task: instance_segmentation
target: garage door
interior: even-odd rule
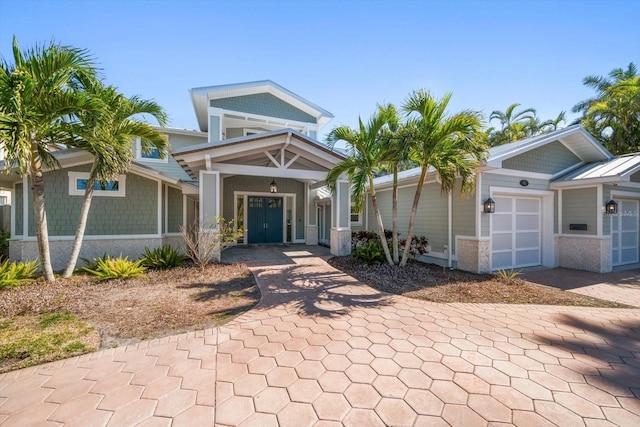
[[[503,197],[493,197],[495,204],[495,212],[491,217],[491,242],[492,266],[493,270],[541,265],[541,199],[537,198]]]
[[[639,242],[638,225],[638,200],[619,200],[618,214],[611,217],[612,251],[612,263],[614,266],[628,264],[637,263],[639,259],[638,257],[639,253],[638,246]]]

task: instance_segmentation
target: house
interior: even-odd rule
[[[639,258],[640,154],[615,157],[578,124],[547,134],[491,148],[488,158],[479,170],[473,192],[461,198],[459,186],[451,193],[442,195],[438,178],[433,170],[427,176],[415,225],[415,234],[428,236],[431,252],[419,258],[424,261],[480,273],[533,266],[562,267],[599,272],[610,272],[614,267],[638,264]],[[399,212],[410,212],[420,169],[413,169],[399,173]],[[384,223],[391,224],[391,176],[384,176],[374,180]],[[362,213],[354,213],[353,230],[377,229],[372,207],[369,199]],[[398,217],[400,233],[407,230],[409,214]]]
[[[350,201],[348,180],[339,180],[336,193],[326,197],[323,186],[327,172],[344,158],[343,154],[329,149],[316,139],[318,133],[333,117],[329,112],[271,81],[265,81],[195,88],[190,91],[199,130],[163,129],[171,148],[171,155],[161,160],[157,152],[145,153],[140,150],[140,141],[135,142],[136,158],[129,172],[95,190],[81,255],[89,259],[107,253],[138,258],[146,247],[153,248],[165,244],[182,245],[181,227],[187,228],[195,223],[207,228],[215,217],[222,216],[244,231],[239,243],[304,243],[315,246],[320,241],[330,243],[332,253],[342,255],[350,252]],[[61,167],[45,172],[46,209],[53,268],[63,269],[69,257],[92,158],[88,153],[73,148],[55,153]],[[0,187],[12,191],[10,258],[16,260],[30,260],[38,257],[29,180],[12,173],[0,175]],[[321,197],[331,228],[319,236],[317,202]]]

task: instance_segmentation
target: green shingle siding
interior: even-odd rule
[[[316,118],[269,93],[257,94],[210,100],[210,106],[228,110],[279,118],[309,123],[317,123]]]
[[[581,160],[561,143],[557,141],[503,161],[502,168],[549,174],[554,174],[581,162]]]
[[[167,232],[172,233],[180,232],[180,228],[183,224],[183,198],[181,190],[170,187],[168,189],[168,228]]]
[[[24,211],[23,188],[23,184],[17,184],[15,187],[14,197],[15,211],[15,234],[19,236],[23,234],[23,215]]]
[[[573,189],[563,190],[562,216],[563,218],[562,233],[567,234],[582,234],[593,235],[597,234],[597,215],[601,213],[597,209],[597,188],[591,188]],[[587,224],[587,230],[583,231],[577,230],[570,230],[570,223]]]
[[[169,153],[167,162],[151,161],[146,161],[143,159],[138,159],[137,162],[138,162],[167,175],[183,180],[191,181],[191,178]],[[198,144],[207,143],[207,137],[196,136],[178,135],[171,134],[169,137],[170,150],[174,150]]]
[[[97,235],[118,235],[157,234],[157,213],[158,191],[156,182],[133,174],[128,174],[126,181],[126,197],[102,197],[94,194],[85,232],[86,236]],[[62,169],[45,173],[45,201],[47,213],[49,236],[73,236],[75,233],[83,196],[69,196],[68,171],[88,172],[90,168],[89,164],[66,169]],[[33,212],[29,211],[29,236],[35,236]]]

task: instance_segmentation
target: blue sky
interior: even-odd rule
[[[593,93],[581,84],[584,77],[593,74],[601,75],[632,62],[640,65],[640,2],[635,0],[441,1],[309,1],[305,0],[239,1],[180,1],[0,0],[0,54],[10,59],[12,35],[16,34],[23,48],[53,39],[61,43],[89,49],[99,62],[108,83],[118,86],[123,93],[157,100],[169,113],[172,127],[195,129],[197,125],[187,90],[194,87],[270,79],[335,114],[335,118],[325,130],[340,124],[355,126],[359,115],[368,118],[378,103],[389,102],[400,104],[413,89],[424,88],[439,96],[450,90],[453,94],[450,110],[475,109],[487,114],[515,102],[537,109],[542,120],[554,117],[562,110],[569,112],[573,105]]]

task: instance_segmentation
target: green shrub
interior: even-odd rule
[[[363,261],[368,264],[380,264],[385,261],[385,255],[382,246],[381,242],[378,240],[371,240],[355,248],[352,252],[353,256]]]
[[[414,260],[419,255],[423,255],[429,252],[430,250],[428,239],[424,236],[415,236],[415,234],[412,238],[409,253]],[[404,239],[399,242],[401,252],[404,248],[406,243],[406,239]]]
[[[11,236],[10,232],[5,232],[0,229],[0,258],[8,258],[9,252],[9,241]]]
[[[112,258],[108,256],[105,258],[94,258],[95,268],[90,268],[88,265],[79,269],[91,274],[97,276],[99,281],[104,281],[114,279],[126,279],[140,277],[144,275],[145,268],[142,264],[142,259],[135,261],[131,261],[126,257]]]
[[[38,264],[36,260],[24,263],[25,262],[13,262],[6,260],[0,264],[0,289],[18,285],[26,281],[32,280],[33,277],[38,267]]]
[[[168,245],[162,245],[164,246],[151,250],[145,247],[145,253],[141,258],[143,266],[153,269],[168,269],[181,266],[188,257],[182,254],[176,249]]]
[[[97,257],[92,260],[85,258],[81,257],[80,259],[86,264],[84,266],[77,269],[76,271],[87,271],[84,269],[87,269],[94,270],[98,268],[98,263],[97,265],[98,260],[106,261],[111,258],[108,254],[104,253],[101,257]]]
[[[517,277],[521,275],[521,271],[508,270],[500,269],[497,273],[498,280],[509,285],[518,284],[522,281]]]

